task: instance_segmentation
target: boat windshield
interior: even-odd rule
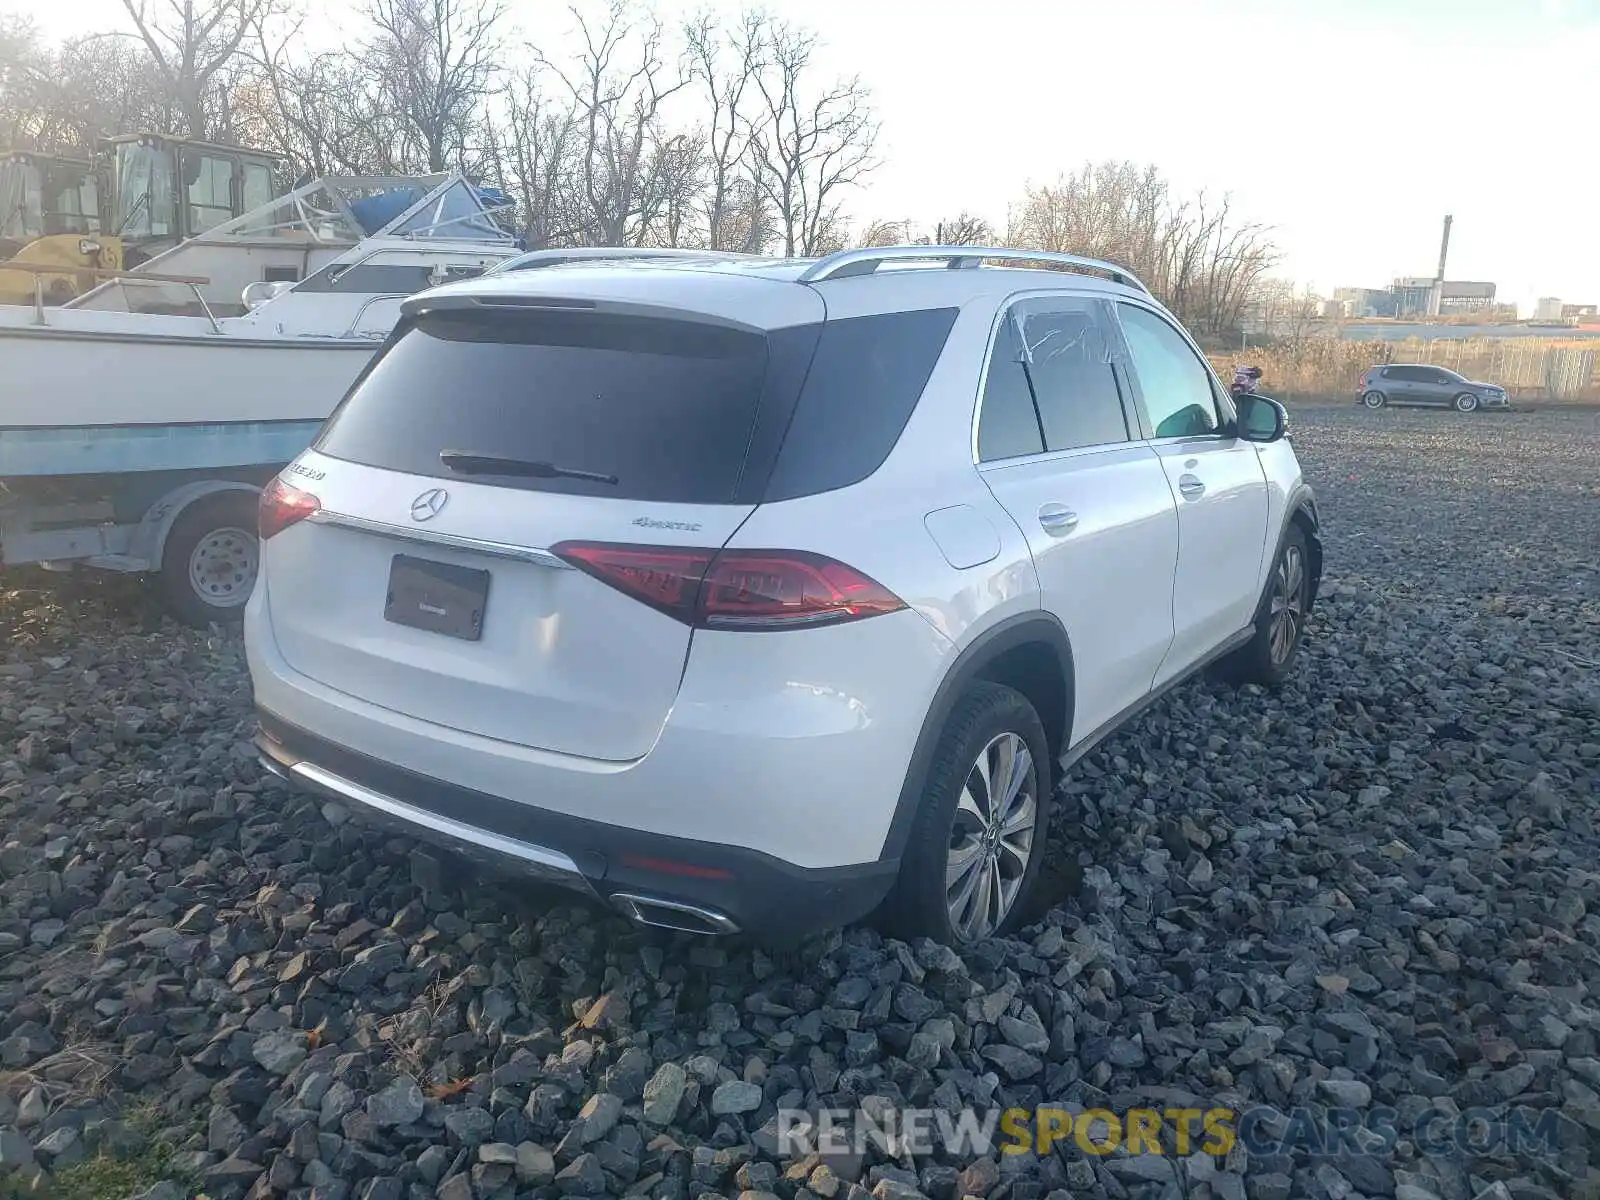
[[[116,184],[114,191],[116,208],[111,224],[112,230],[128,238],[161,238],[175,235],[174,219],[176,214],[174,166],[172,154],[157,146],[128,142],[117,145],[115,160]]]

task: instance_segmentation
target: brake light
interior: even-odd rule
[[[707,575],[700,597],[700,623],[711,628],[778,628],[835,623],[897,611],[906,605],[875,581],[852,568],[823,556],[794,551],[725,551],[718,554]]]
[[[601,581],[692,627],[750,631],[807,628],[855,620],[904,609],[904,602],[866,575],[833,559],[803,551],[738,550],[721,552],[703,549],[569,542],[554,546],[552,552]]]
[[[258,511],[258,529],[261,539],[267,540],[291,526],[311,516],[320,509],[320,501],[316,496],[293,487],[276,477],[261,493]]]

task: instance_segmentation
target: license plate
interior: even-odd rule
[[[397,554],[392,561],[384,616],[389,622],[475,642],[481,638],[490,574],[487,570],[471,569]]]

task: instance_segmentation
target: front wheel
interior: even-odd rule
[[[1303,638],[1310,603],[1310,577],[1307,539],[1299,526],[1291,525],[1272,569],[1267,592],[1258,610],[1251,639],[1225,660],[1226,673],[1237,682],[1253,682],[1271,686],[1282,683],[1290,673]]]
[[[1374,390],[1365,393],[1362,398],[1364,406],[1372,410],[1382,409],[1386,402],[1386,398],[1382,392]]]
[[[1479,398],[1471,393],[1461,393],[1454,398],[1453,405],[1456,411],[1463,413],[1470,413],[1476,411],[1479,406]]]
[[[229,624],[240,622],[258,572],[260,547],[256,524],[257,497],[252,493],[230,490],[198,501],[183,512],[167,535],[160,574],[160,587],[171,613],[186,624],[203,629],[212,623]]]
[[[1033,705],[1020,693],[997,683],[974,683],[953,708],[936,748],[895,888],[884,910],[890,924],[904,937],[927,936],[941,942],[961,944],[1011,932],[1020,922],[1040,868],[1049,816],[1053,779],[1043,727]]]

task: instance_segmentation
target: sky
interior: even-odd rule
[[[1491,281],[1528,316],[1538,296],[1600,304],[1600,242],[1590,234],[1600,167],[1592,146],[1600,102],[1600,0],[897,0],[766,0],[762,7],[817,30],[829,70],[862,76],[881,115],[883,165],[848,206],[855,218],[933,221],[968,208],[1003,224],[1007,208],[1025,189],[1093,160],[1115,158],[1155,164],[1179,189],[1229,195],[1240,214],[1269,226],[1284,258],[1276,273],[1327,294],[1336,286],[1384,286],[1400,275],[1433,275],[1444,215],[1454,215],[1447,277]],[[53,36],[127,27],[120,0],[8,0]],[[561,0],[512,0],[520,32],[546,43],[571,26]],[[707,5],[707,0],[658,0],[654,8],[669,23]],[[306,20],[311,37],[337,41],[335,19],[319,15]],[[739,0],[709,0],[710,7],[733,11]]]

